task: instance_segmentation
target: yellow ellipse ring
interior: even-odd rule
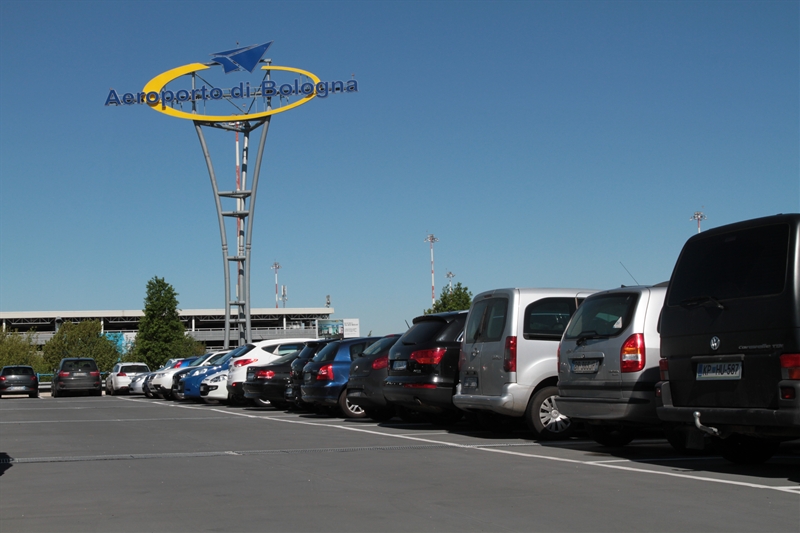
[[[245,119],[251,120],[265,117],[290,110],[308,102],[316,96],[316,88],[313,93],[304,97],[297,101],[285,106],[263,112],[251,114],[222,116],[218,115],[201,115],[177,110],[167,106],[161,101],[155,104],[148,104],[152,109],[173,117],[192,120],[199,120],[207,122],[233,122]],[[143,89],[144,93],[154,92],[159,94],[168,83],[182,76],[210,68],[209,66],[199,63],[193,63],[172,69],[156,76],[147,83]],[[293,72],[306,76],[313,80],[315,87],[321,80],[312,73],[304,70],[292,67],[267,65],[260,68],[264,70],[273,70]]]

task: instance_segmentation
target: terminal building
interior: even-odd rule
[[[53,336],[60,325],[66,322],[76,323],[88,320],[100,320],[102,332],[110,334],[121,334],[127,339],[133,340],[138,329],[139,322],[144,314],[142,310],[106,310],[104,311],[46,311],[0,312],[0,319],[4,331],[16,330],[21,333],[33,331],[36,344],[43,345]],[[319,321],[330,319],[335,309],[328,307],[322,308],[251,308],[251,328],[253,341],[277,338],[292,338],[299,337],[318,338]],[[202,342],[209,348],[222,348],[224,343],[225,311],[221,309],[200,309],[198,310],[180,310],[179,314],[187,332],[198,341]],[[238,332],[231,331],[231,347],[238,345]]]

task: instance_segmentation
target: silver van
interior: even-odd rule
[[[477,413],[482,424],[507,417],[524,418],[530,428],[542,439],[564,438],[571,434],[573,428],[568,418],[560,414],[556,405],[557,387],[557,347],[569,320],[583,300],[595,291],[591,289],[561,289],[505,288],[480,293],[474,298],[469,312],[459,360],[459,380],[453,400],[454,405],[465,411]]]
[[[585,422],[586,429],[592,439],[605,446],[623,446],[633,440],[636,426],[661,426],[656,410],[655,386],[659,379],[660,341],[658,322],[665,298],[668,282],[653,286],[623,287],[593,294],[587,298],[571,319],[559,347],[558,374],[558,405],[561,413],[573,420]]]

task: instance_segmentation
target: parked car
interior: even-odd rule
[[[560,412],[574,421],[583,422],[590,437],[602,445],[615,447],[627,444],[633,439],[638,427],[661,427],[656,411],[655,385],[659,380],[660,338],[657,327],[667,288],[667,282],[653,286],[623,287],[593,294],[586,299],[569,321],[558,350],[558,407]]]
[[[439,424],[453,424],[463,417],[464,412],[453,404],[453,397],[458,376],[458,363],[461,343],[468,311],[459,311],[424,315],[414,318],[412,325],[392,347],[388,357],[388,375],[383,385],[383,394],[389,404],[425,414],[433,422]]]
[[[334,339],[318,339],[313,341],[307,341],[303,349],[295,360],[290,364],[290,381],[287,385],[284,394],[284,398],[289,404],[301,409],[310,408],[311,406],[303,402],[301,389],[304,379],[303,369],[308,362],[322,349]]]
[[[383,383],[388,375],[388,365],[389,351],[400,338],[401,334],[393,334],[385,337],[371,345],[358,357],[351,363],[347,392],[347,398],[350,404],[362,408],[368,417],[379,422],[388,420],[395,416],[395,407],[389,404],[383,394]]]
[[[303,348],[305,342],[314,339],[306,338],[291,338],[287,339],[270,339],[252,343],[256,347],[249,352],[246,357],[240,357],[229,366],[227,389],[234,402],[241,402],[245,399],[242,386],[247,377],[247,368],[253,365],[266,364],[284,355],[294,352]]]
[[[749,220],[708,230],[691,237],[683,247],[672,274],[660,322],[662,381],[656,386],[663,405],[657,409],[659,418],[671,425],[672,437],[689,448],[702,447],[705,439],[711,440],[725,458],[736,463],[759,463],[767,460],[775,453],[781,440],[800,438],[800,214],[794,213]]]
[[[141,374],[138,374],[132,377],[128,387],[128,394],[144,394],[144,390],[143,388],[145,379],[151,374],[149,373],[145,373]]]
[[[204,379],[223,370],[227,371],[231,359],[243,355],[253,349],[253,344],[246,344],[235,348],[225,353],[218,359],[206,366],[201,366],[193,369],[183,377],[181,381],[183,389],[184,400],[204,401],[201,395],[200,387]]]
[[[184,392],[184,383],[183,378],[198,367],[203,367],[211,365],[215,361],[221,358],[227,352],[210,352],[199,357],[189,366],[179,370],[172,375],[171,394],[171,399],[177,401],[181,401],[185,399]]]
[[[361,418],[367,415],[360,407],[351,404],[347,399],[346,388],[349,377],[349,371],[352,361],[368,347],[378,341],[381,337],[362,337],[333,341],[319,351],[303,369],[303,383],[301,387],[302,399],[306,404],[314,404],[321,407],[328,407],[338,410],[341,415],[347,418]]]
[[[94,395],[98,396],[102,396],[102,387],[100,373],[94,359],[90,358],[65,358],[60,361],[58,368],[54,372],[51,388],[51,396],[56,397],[62,396],[68,393],[77,392],[89,392]]]
[[[266,365],[252,366],[248,367],[246,380],[243,385],[243,389],[245,398],[251,400],[256,406],[261,407],[271,406],[278,409],[283,409],[289,407],[289,403],[285,399],[285,390],[290,381],[291,364],[300,354],[303,350],[298,350],[279,358]]]
[[[192,366],[193,362],[197,360],[197,357],[190,357],[179,360],[169,367],[163,368],[155,372],[151,378],[145,382],[149,389],[154,395],[159,396],[166,400],[170,400],[172,392],[172,375],[182,368]]]
[[[483,426],[491,428],[506,421],[502,417],[525,420],[528,426],[541,439],[567,438],[575,430],[569,419],[560,413],[557,406],[557,349],[563,333],[570,318],[585,298],[596,291],[589,289],[531,289],[509,288],[483,292],[474,297],[469,313],[459,361],[459,381],[453,401],[454,405],[464,410],[476,413]]]
[[[128,392],[132,378],[140,374],[146,374],[150,372],[149,368],[145,363],[135,362],[130,363],[116,363],[106,378],[105,385],[106,393],[112,395]]]
[[[8,395],[26,394],[31,398],[37,398],[39,395],[38,388],[39,384],[37,376],[32,367],[25,365],[13,365],[3,367],[0,371],[0,398],[3,394]]]
[[[205,403],[215,403],[226,402],[230,399],[230,394],[227,387],[228,374],[229,370],[225,369],[212,374],[207,375],[200,384],[200,393],[202,398]]]

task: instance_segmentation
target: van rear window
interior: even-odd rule
[[[781,294],[784,290],[787,277],[789,241],[790,228],[788,224],[777,224],[728,232],[690,241],[685,246],[672,278],[669,291],[668,305],[673,306],[702,297],[711,297],[717,300],[724,300]]]
[[[614,293],[612,294],[588,298],[575,313],[564,336],[565,339],[575,339],[583,335],[593,334],[598,336],[607,337],[615,336],[627,328],[631,321],[636,304],[639,298],[639,293]]]

